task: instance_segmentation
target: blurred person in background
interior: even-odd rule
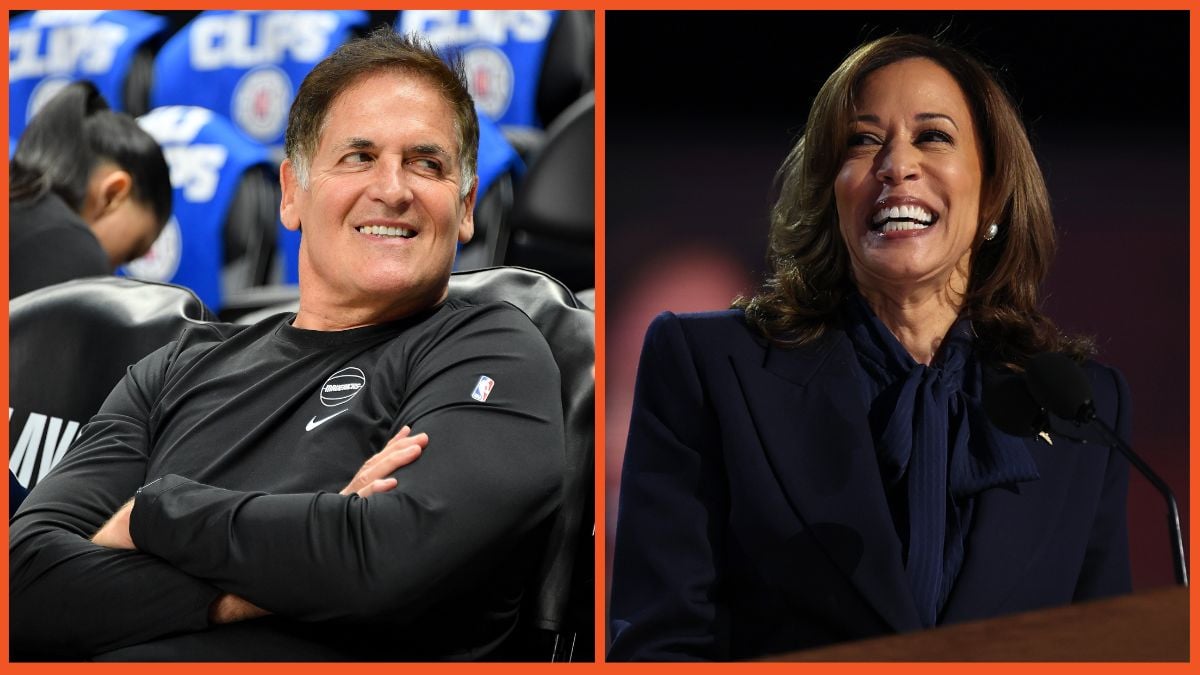
[[[1091,342],[1064,334],[1040,310],[1040,288],[1054,252],[1055,234],[1045,184],[1014,104],[987,69],[962,51],[923,37],[898,35],[866,43],[846,57],[817,94],[803,135],[779,170],[781,193],[772,214],[768,278],[759,293],[720,313],[659,316],[647,332],[639,368],[621,483],[610,605],[611,660],[723,660],[749,658],[1120,594],[1131,587],[1125,511],[1128,465],[1117,451],[1064,439],[1012,436],[992,426],[980,403],[985,380],[1019,370],[1037,353],[1061,350],[1085,365],[1099,416],[1128,439],[1130,418],[1129,391],[1120,373],[1091,361]]]
[[[172,196],[169,172],[159,145],[130,115],[112,111],[92,83],[81,80],[66,86],[39,110],[24,131],[10,162],[10,298],[47,286],[77,278],[107,274],[148,251],[170,217]]]

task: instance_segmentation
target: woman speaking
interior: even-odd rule
[[[718,313],[659,316],[649,328],[641,358],[623,470],[612,579],[610,660],[742,659],[1129,592],[1130,576],[1125,514],[1128,466],[1118,453],[1054,436],[1011,436],[992,425],[984,411],[985,382],[1019,370],[1037,353],[1065,352],[1085,365],[1099,417],[1128,439],[1129,394],[1121,374],[1089,360],[1091,343],[1064,335],[1040,311],[1039,288],[1054,252],[1054,231],[1045,184],[1014,105],[989,72],[968,55],[930,39],[901,34],[858,47],[830,76],[816,96],[804,132],[780,169],[781,194],[772,212],[768,278],[758,294]]]

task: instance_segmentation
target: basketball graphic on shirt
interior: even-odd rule
[[[322,386],[320,393],[320,401],[327,407],[336,407],[346,403],[356,396],[361,389],[365,387],[365,375],[361,369],[354,367],[346,367],[336,372],[328,378]]]

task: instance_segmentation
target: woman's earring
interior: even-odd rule
[[[998,224],[992,223],[985,228],[984,240],[990,241],[994,239],[998,233]]]

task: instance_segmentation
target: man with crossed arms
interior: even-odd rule
[[[538,527],[557,509],[564,450],[559,374],[544,339],[525,315],[507,303],[476,306],[446,296],[456,245],[472,237],[478,121],[461,75],[421,42],[383,30],[340,47],[305,79],[290,112],[282,173],[282,224],[301,232],[299,311],[247,326],[201,324],[132,367],[60,465],[34,489],[13,520],[10,532],[11,645],[15,659],[426,660],[500,658],[517,621],[521,594],[539,557]]]

